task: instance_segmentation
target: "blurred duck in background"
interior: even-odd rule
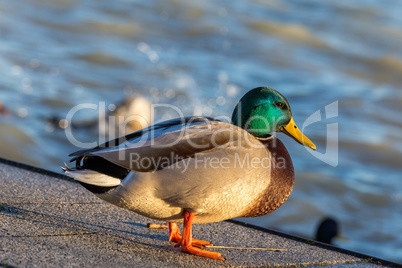
[[[104,128],[100,127],[100,131],[103,131],[103,134],[113,137],[123,136],[139,130],[144,128],[150,125],[151,119],[151,104],[149,100],[144,97],[136,95],[134,95],[127,98],[117,105],[116,109],[109,114],[109,115],[105,117],[105,121]]]
[[[118,105],[111,104],[109,107],[110,112],[100,116],[99,118],[95,118],[91,120],[85,120],[69,122],[66,119],[55,116],[46,118],[47,123],[53,128],[65,129],[65,128],[70,127],[74,129],[85,129],[93,131],[99,131],[99,133],[108,137],[113,138],[126,135],[146,127],[150,125],[151,119],[151,103],[147,98],[137,95],[132,95],[122,101]]]

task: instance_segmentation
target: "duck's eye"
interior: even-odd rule
[[[282,102],[276,102],[275,104],[278,108],[283,109],[285,108],[285,104]]]

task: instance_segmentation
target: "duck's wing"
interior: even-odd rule
[[[71,154],[72,158],[71,161],[76,161],[77,168],[88,168],[91,158],[99,170],[99,165],[108,166],[106,162],[110,162],[121,167],[125,170],[131,170],[143,172],[155,171],[163,168],[189,157],[193,157],[195,154],[207,151],[212,150],[229,142],[231,137],[229,128],[236,126],[208,117],[185,117],[162,122],[125,136],[110,141],[91,149],[78,151]],[[88,162],[85,166],[82,162]],[[227,131],[222,130],[224,127]]]

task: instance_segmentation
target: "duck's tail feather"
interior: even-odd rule
[[[87,189],[92,192],[98,194],[107,192],[121,185],[121,179],[104,174],[93,170],[85,169],[73,169],[65,165],[65,167],[62,167],[63,172],[68,176],[73,178],[81,184]]]

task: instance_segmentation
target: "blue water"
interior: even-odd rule
[[[65,131],[52,122],[48,118],[64,118],[71,108],[82,103],[114,104],[135,93],[146,97],[153,103],[167,103],[177,105],[185,115],[198,114],[213,116],[230,115],[235,104],[244,93],[257,86],[270,86],[280,91],[290,102],[296,123],[301,127],[308,117],[319,111],[322,119],[306,127],[305,133],[317,146],[319,152],[325,153],[328,139],[331,145],[326,163],[316,158],[306,149],[282,134],[277,134],[287,146],[295,165],[296,183],[291,197],[281,208],[267,216],[249,220],[255,224],[312,238],[317,224],[324,215],[331,215],[340,221],[342,234],[349,240],[335,240],[338,246],[393,261],[402,262],[402,71],[402,3],[396,0],[380,1],[265,1],[261,0],[245,1],[117,1],[99,2],[63,0],[22,0],[18,1],[3,1],[0,5],[0,99],[12,114],[0,116],[0,156],[13,159],[56,171],[76,148],[67,140]],[[96,141],[96,132],[85,129],[74,132],[79,141]],[[97,116],[98,110],[87,110],[76,114],[76,121],[91,120]],[[157,113],[155,119],[160,120],[178,116],[173,110]],[[327,134],[327,124],[337,124],[339,134],[337,139],[334,128]]]

